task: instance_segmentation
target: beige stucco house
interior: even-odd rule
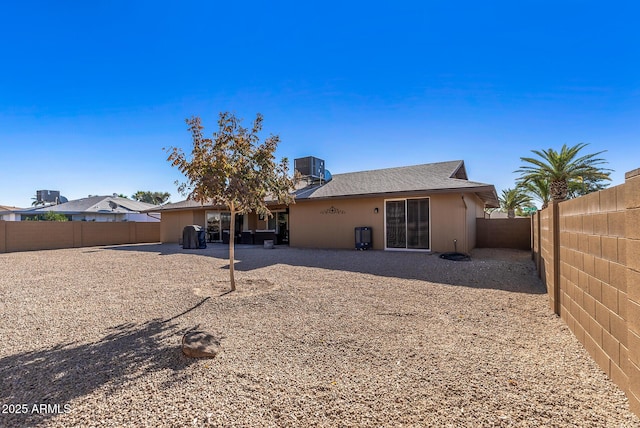
[[[476,245],[476,218],[484,218],[484,207],[498,207],[498,201],[494,185],[469,181],[463,160],[453,161],[348,173],[334,175],[330,181],[310,181],[295,191],[296,203],[289,206],[272,205],[273,218],[261,218],[252,213],[238,216],[233,235],[238,243],[260,244],[266,239],[275,239],[276,243],[298,247],[355,249],[355,228],[370,227],[372,249],[399,251],[429,251],[442,252],[454,250],[454,241],[458,251],[468,252]],[[231,235],[229,231],[230,216],[223,206],[205,205],[188,200],[162,206],[161,242],[180,242],[184,226],[195,224],[205,227],[208,242],[227,242]]]

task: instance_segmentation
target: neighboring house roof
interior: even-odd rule
[[[108,196],[92,196],[56,205],[52,205],[23,211],[24,214],[42,214],[50,211],[67,214],[95,214],[99,213],[112,214],[124,214],[139,213],[144,211],[151,212],[157,211],[157,206],[155,205],[120,197]]]
[[[187,199],[179,202],[173,203],[169,203],[159,207],[158,211],[171,210],[176,210],[187,209],[200,208],[205,206],[207,207],[211,207],[215,205],[214,203],[203,204],[194,200]]]
[[[469,192],[474,193],[489,207],[499,207],[495,186],[490,184],[468,181],[464,160],[451,161],[366,171],[338,174],[333,175],[332,180],[321,184],[312,184],[299,189],[294,192],[296,200],[308,200],[362,196],[374,196],[394,194],[405,194],[419,192]],[[204,204],[191,200],[187,200],[165,205],[159,211],[180,210],[186,210],[205,207],[213,207],[214,204]]]
[[[24,209],[12,206],[8,206],[0,205],[0,215],[20,214],[18,213]]]
[[[0,212],[11,212],[23,210],[24,209],[12,206],[10,206],[0,205]]]
[[[392,194],[422,192],[446,192],[459,191],[476,193],[488,206],[499,206],[495,189],[493,185],[468,180],[463,160],[382,169],[332,175],[332,180],[326,183],[311,185],[296,191],[296,200],[333,198],[359,196],[372,196]]]

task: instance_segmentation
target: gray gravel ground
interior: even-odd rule
[[[529,253],[512,250],[474,250],[471,262],[452,262],[424,253],[334,251],[279,248],[268,250],[258,247],[237,249],[238,292],[226,294],[228,267],[226,246],[211,246],[205,250],[183,250],[175,244],[89,248],[0,254],[0,426],[113,427],[268,426],[376,427],[415,426],[474,427],[478,426],[639,427],[640,420],[629,412],[625,395],[602,373],[559,318],[551,314],[544,288],[535,274]],[[180,336],[193,328],[209,331],[220,339],[223,351],[214,359],[189,360],[180,353]]]

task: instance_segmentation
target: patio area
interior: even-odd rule
[[[0,426],[151,426],[523,426],[638,427],[640,420],[629,412],[625,394],[603,374],[559,318],[552,314],[528,251],[475,249],[470,262],[453,262],[426,253],[301,249],[240,246],[236,249],[237,292],[228,294],[227,246],[210,244],[206,250],[184,250],[176,244],[143,244],[0,254],[0,405]],[[188,360],[180,352],[180,339],[185,332],[200,329],[218,336],[223,350],[215,359]]]

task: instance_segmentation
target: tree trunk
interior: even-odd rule
[[[550,194],[552,201],[563,201],[567,198],[568,190],[568,185],[566,180],[559,180],[555,181],[552,181],[549,186]]]
[[[235,207],[232,202],[230,205],[230,219],[229,242],[229,264],[230,278],[230,282],[231,292],[236,290],[235,278],[234,273],[234,256],[235,234]]]
[[[516,214],[515,216],[515,211],[514,209],[510,209],[507,211],[508,217],[508,218],[513,219],[511,218],[515,218]]]

